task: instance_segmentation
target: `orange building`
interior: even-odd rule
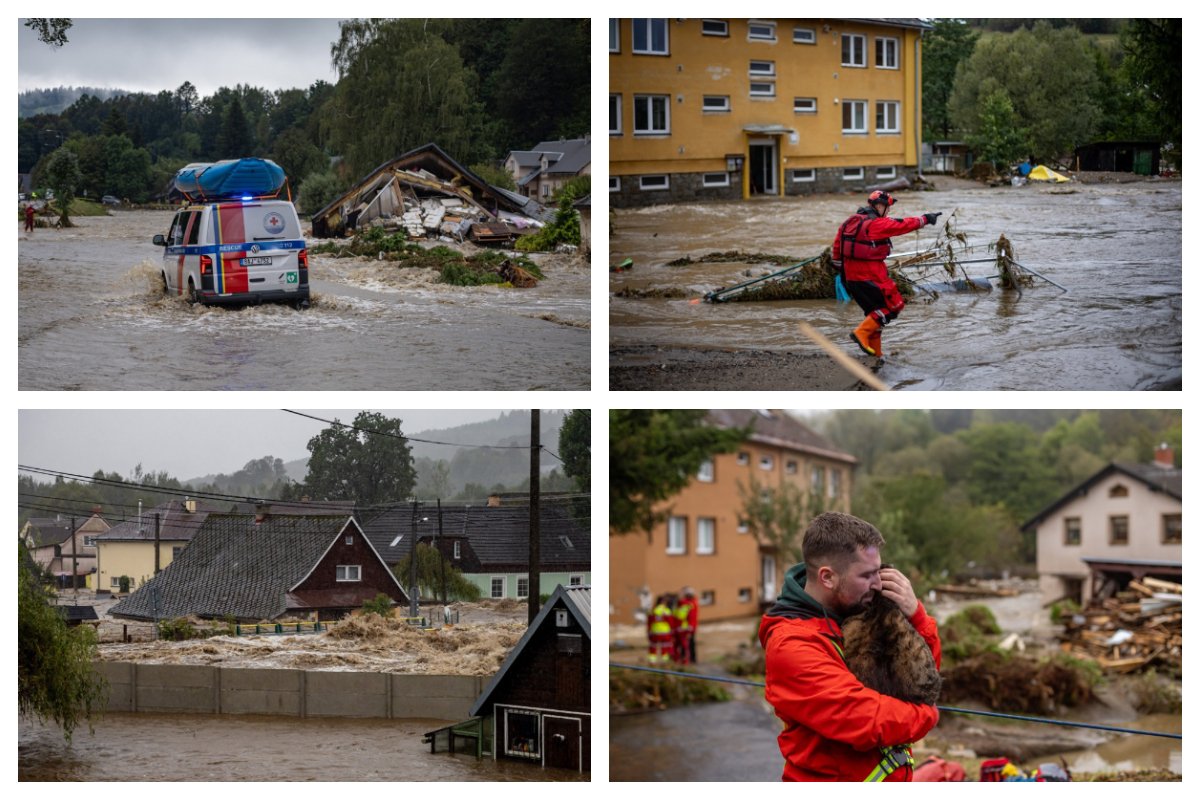
[[[637,532],[610,536],[610,600],[613,623],[641,622],[653,596],[691,586],[699,599],[702,622],[760,614],[760,605],[774,600],[791,559],[752,534],[744,508],[743,490],[755,485],[760,492],[790,483],[808,493],[813,511],[834,510],[849,512],[855,459],[784,411],[717,410],[709,412],[709,421],[722,427],[752,427],[752,433],[734,452],[713,456],[683,490],[660,506],[669,515],[647,535]]]

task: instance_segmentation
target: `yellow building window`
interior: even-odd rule
[[[669,55],[667,19],[633,19],[633,53],[648,55]]]

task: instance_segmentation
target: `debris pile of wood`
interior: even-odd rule
[[[1139,581],[1131,581],[1127,589],[1112,597],[1094,601],[1085,609],[1066,620],[1065,629],[1061,637],[1063,650],[1074,655],[1092,658],[1106,671],[1121,673],[1133,672],[1156,664],[1172,669],[1180,669],[1182,665],[1182,585],[1147,577]]]

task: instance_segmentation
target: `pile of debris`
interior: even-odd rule
[[[1133,672],[1154,665],[1160,665],[1174,671],[1182,668],[1182,585],[1147,577],[1139,581],[1131,581],[1127,589],[1112,597],[1094,601],[1085,609],[1067,619],[1061,637],[1063,650],[1074,655],[1092,658],[1106,671],[1121,673]]]

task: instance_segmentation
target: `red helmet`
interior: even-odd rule
[[[880,190],[876,190],[869,195],[868,200],[868,204],[883,203],[889,207],[895,204],[895,198],[885,191]]]

